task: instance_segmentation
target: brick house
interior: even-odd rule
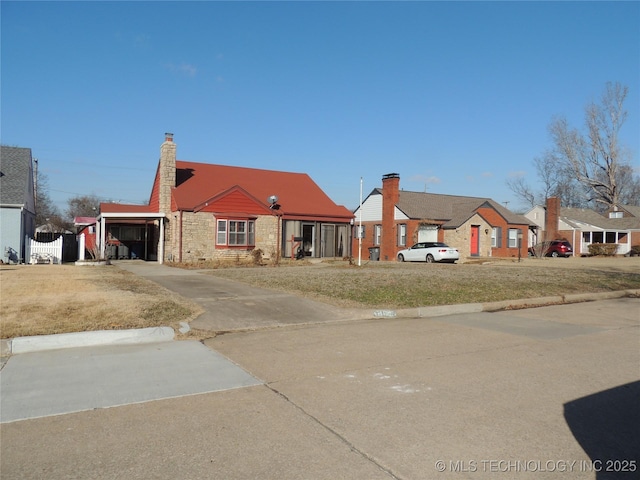
[[[617,244],[617,254],[624,255],[628,253],[633,245],[640,245],[640,207],[623,205],[613,207],[601,214],[591,209],[561,207],[560,200],[556,197],[547,198],[544,206],[537,205],[524,214],[529,220],[537,225],[530,240],[532,244],[547,240],[565,240],[571,242],[574,256],[585,255],[589,254],[589,245],[597,243]]]
[[[395,260],[397,252],[418,242],[441,241],[458,249],[461,257],[513,257],[526,256],[528,232],[531,224],[525,217],[515,214],[491,199],[415,192],[400,190],[400,178],[397,173],[383,175],[381,188],[374,189],[355,212],[356,232],[361,231],[362,239],[354,235],[352,251],[372,249],[379,249],[379,260]]]
[[[260,249],[265,257],[295,256],[298,250],[306,257],[317,258],[349,256],[353,214],[346,207],[335,204],[307,174],[199,163],[176,160],[177,148],[172,134],[166,134],[165,142],[161,146],[159,163],[148,205],[101,204],[98,220],[98,241],[105,257],[120,258],[137,258],[160,261],[191,262],[203,259],[237,258],[249,256],[253,250]]]

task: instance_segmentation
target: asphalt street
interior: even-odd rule
[[[639,478],[640,444],[640,298],[621,298],[493,313],[479,312],[419,318],[326,318],[326,322],[280,324],[275,328],[227,333],[203,342],[179,341],[133,346],[106,346],[28,353],[12,356],[0,373],[2,400],[0,435],[0,472],[3,479],[199,479],[418,479],[465,478],[598,479]],[[250,299],[250,291],[235,298]]]

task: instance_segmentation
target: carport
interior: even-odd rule
[[[132,258],[163,263],[164,253],[164,234],[165,214],[156,212],[144,212],[103,212],[97,217],[96,232],[96,239],[101,258],[121,259]]]

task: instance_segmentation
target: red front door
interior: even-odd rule
[[[473,256],[478,256],[479,254],[479,226],[471,226],[470,255]]]

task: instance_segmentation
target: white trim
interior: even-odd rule
[[[142,219],[149,218],[166,218],[166,215],[163,213],[102,213],[96,218],[99,220],[106,218],[138,218]]]

